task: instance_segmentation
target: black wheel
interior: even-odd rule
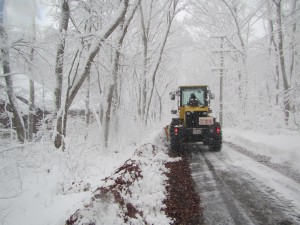
[[[170,139],[170,145],[171,151],[179,151],[181,148],[181,144],[179,138],[175,137],[176,136],[171,136]]]
[[[178,152],[181,148],[181,144],[180,137],[177,133],[177,135],[175,135],[175,126],[178,126],[179,124],[179,119],[175,118],[173,118],[171,123],[170,126],[170,132],[169,130],[170,136],[170,148],[171,152]]]
[[[220,124],[216,122],[213,126],[213,131],[211,135],[212,135],[210,140],[208,144],[209,145],[209,149],[212,151],[221,151],[222,147],[222,134]]]
[[[209,144],[209,150],[212,151],[221,151],[222,147],[222,139],[218,138],[214,139],[212,139]]]

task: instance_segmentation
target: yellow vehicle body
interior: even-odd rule
[[[185,119],[186,112],[190,111],[190,112],[194,111],[192,112],[207,112],[209,111],[209,107],[205,106],[207,107],[198,107],[186,106],[182,106],[184,107],[179,107],[179,119],[184,121]]]
[[[169,127],[170,140],[171,144],[171,149],[181,149],[182,143],[197,142],[201,142],[205,145],[208,145],[211,150],[220,151],[222,146],[222,136],[220,124],[211,115],[210,100],[214,98],[207,85],[193,85],[189,86],[180,86],[178,90],[170,93],[171,100],[173,100],[177,97],[178,110],[172,110],[172,113],[178,117],[172,119],[172,121]]]

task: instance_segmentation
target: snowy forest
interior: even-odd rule
[[[135,147],[153,131],[161,130],[172,121],[171,109],[177,109],[177,105],[169,99],[169,93],[176,90],[180,85],[208,85],[217,98],[211,103],[214,115],[219,121],[221,115],[223,128],[235,128],[272,135],[277,134],[300,134],[300,4],[297,0],[110,0],[0,0],[0,35],[1,39],[0,70],[0,134],[1,180],[0,199],[14,199],[24,191],[26,184],[41,179],[38,174],[56,173],[55,188],[51,189],[48,200],[41,200],[42,204],[49,205],[58,189],[63,193],[72,182],[79,182],[96,171],[107,177],[113,168],[130,154],[126,149]],[[0,209],[0,223],[5,224],[6,218],[10,213],[5,203]],[[26,178],[33,174],[33,178]]]

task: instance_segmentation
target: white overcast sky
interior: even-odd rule
[[[8,26],[29,30],[27,29],[31,29],[33,22],[34,18],[37,24],[40,25],[46,22],[46,18],[47,14],[46,9],[42,3],[41,5],[41,0],[6,0],[5,16],[5,20]]]
[[[5,18],[8,25],[15,27],[22,28],[30,28],[35,17],[36,13],[36,1],[34,0],[6,0],[6,14]]]

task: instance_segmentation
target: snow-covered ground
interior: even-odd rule
[[[295,170],[300,172],[300,133],[277,134],[275,135],[266,134],[253,131],[247,131],[235,129],[223,129],[223,140],[239,145],[256,154],[265,156],[270,157],[271,162],[276,163],[282,164],[286,164],[291,167]]]
[[[164,163],[169,160],[165,143],[165,133],[161,131],[148,133],[146,138],[130,146],[113,146],[107,150],[102,150],[92,143],[85,143],[83,139],[73,137],[69,139],[65,153],[53,148],[51,142],[41,141],[35,144],[19,145],[12,147],[2,144],[0,148],[0,224],[11,225],[47,225],[64,224],[69,217],[79,209],[83,209],[97,192],[98,187],[108,187],[114,183],[113,179],[123,175],[126,182],[132,182],[129,174],[124,171],[120,174],[114,172],[128,160],[134,161],[141,170],[142,178],[133,182],[130,192],[121,194],[125,201],[135,207],[139,211],[143,211],[147,218],[138,218],[129,222],[135,221],[139,224],[139,220],[143,219],[151,223],[169,224],[171,220],[164,214],[162,202],[166,193],[164,184],[166,179]],[[91,213],[87,213],[87,219],[94,220],[101,224],[120,224],[125,222],[116,215],[122,215],[122,209],[113,204],[99,217],[92,214],[108,204],[104,201],[102,207],[100,202],[96,208],[91,207]],[[155,152],[151,144],[155,144]]]
[[[16,148],[1,154],[0,165],[0,177],[1,181],[0,192],[0,219],[1,223],[9,225],[26,224],[41,224],[64,224],[64,221],[91,195],[91,191],[95,186],[99,184],[104,177],[110,175],[111,171],[123,162],[127,158],[130,153],[131,149],[127,149],[128,153],[123,152],[118,154],[118,157],[112,157],[116,155],[109,152],[103,155],[87,148],[83,152],[84,146],[80,146],[77,152],[71,151],[68,153],[63,153],[51,147],[51,143],[41,143],[31,146],[27,146],[23,148]],[[89,191],[83,191],[84,188]]]
[[[149,132],[144,139],[129,146],[116,145],[107,150],[101,150],[97,144],[92,142],[86,143],[81,139],[74,137],[69,139],[66,151],[62,152],[52,147],[52,143],[42,140],[37,143],[11,148],[1,142],[0,155],[0,223],[7,225],[52,225],[65,224],[66,220],[77,211],[83,215],[87,215],[99,224],[103,224],[101,220],[114,224],[118,223],[117,216],[125,212],[120,207],[113,204],[109,207],[104,208],[110,213],[102,213],[100,218],[92,214],[103,207],[102,202],[92,203],[98,205],[88,213],[84,211],[85,206],[90,205],[92,197],[96,195],[99,187],[114,187],[114,181],[120,174],[115,172],[129,159],[134,161],[140,167],[142,176],[135,181],[128,175],[126,179],[133,184],[128,193],[121,194],[126,203],[130,203],[139,211],[144,211],[147,218],[138,217],[128,222],[139,224],[141,220],[156,224],[168,224],[171,220],[160,210],[165,206],[161,205],[166,192],[163,184],[166,180],[164,162],[170,160],[166,153],[167,149],[163,130]],[[299,172],[300,148],[300,136],[296,134],[292,135],[268,135],[251,131],[244,131],[232,129],[224,129],[223,134],[224,140],[242,146],[253,153],[270,157],[271,161],[290,165]],[[156,149],[153,153],[150,145],[144,145],[147,143],[154,144]],[[119,219],[120,225],[124,222]]]

